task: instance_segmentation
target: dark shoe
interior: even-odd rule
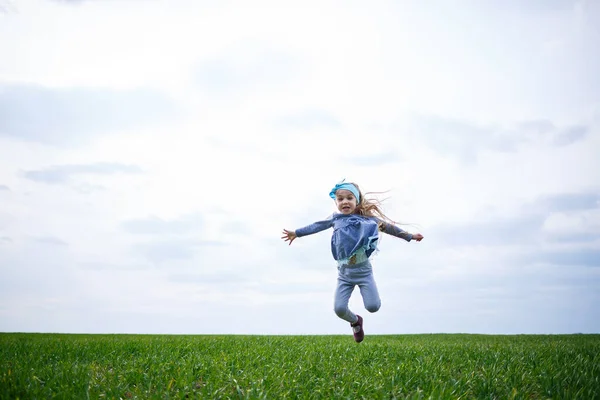
[[[357,343],[362,342],[364,338],[363,322],[363,318],[361,316],[357,315],[358,319],[358,321],[352,324],[351,325],[353,331],[354,339]]]

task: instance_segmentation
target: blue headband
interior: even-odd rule
[[[355,185],[354,185],[350,183],[344,183],[345,178],[344,180],[343,180],[339,183],[337,183],[330,193],[330,197],[335,199],[336,195],[335,194],[338,190],[342,189],[350,191],[355,197],[357,199],[357,203],[360,202],[360,197],[359,192]]]

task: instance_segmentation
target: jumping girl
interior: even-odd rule
[[[378,201],[364,198],[357,184],[341,181],[331,190],[330,197],[334,199],[339,213],[335,213],[326,219],[293,231],[284,229],[282,239],[289,241],[289,245],[298,237],[314,234],[329,228],[333,227],[331,246],[332,254],[338,265],[338,279],[335,293],[334,310],[338,317],[347,321],[351,324],[355,341],[362,342],[364,338],[363,321],[362,317],[353,313],[348,307],[348,303],[355,286],[359,286],[364,305],[366,310],[373,313],[379,310],[381,302],[369,258],[377,248],[378,236],[379,231],[404,239],[408,242],[412,240],[421,241],[424,237],[419,233],[411,234],[399,228],[382,213]]]

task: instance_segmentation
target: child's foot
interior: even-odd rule
[[[363,319],[361,316],[357,315],[358,319],[355,323],[351,324],[352,330],[353,330],[354,340],[359,343],[363,341],[364,337],[363,323]]]

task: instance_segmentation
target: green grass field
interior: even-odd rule
[[[446,399],[469,398],[504,399],[600,399],[600,335],[528,335],[506,336],[466,335],[424,335],[368,336],[362,344],[354,343],[351,336],[201,336],[154,335],[77,335],[0,333],[0,399],[56,398],[61,399],[148,399],[231,398],[236,399],[285,398]]]

